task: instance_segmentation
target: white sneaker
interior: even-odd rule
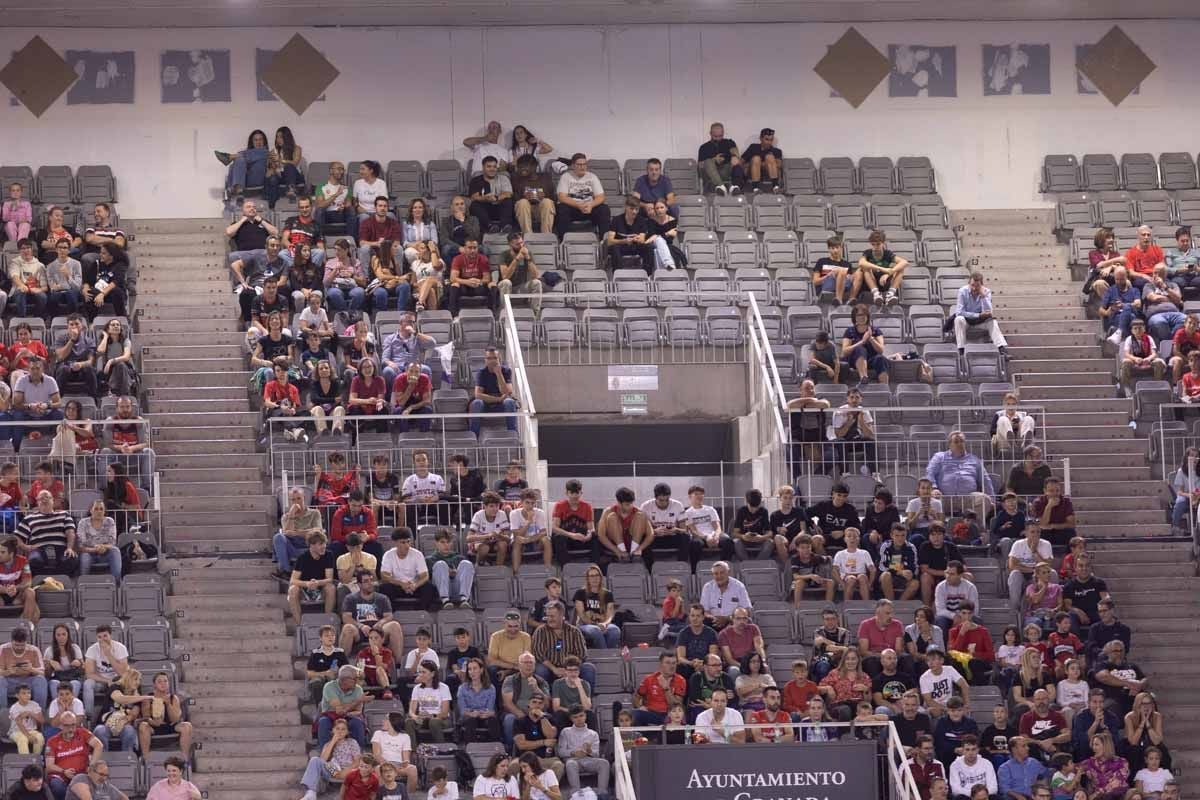
[[[873,303],[878,306],[883,306],[885,302],[882,294],[877,290],[873,290],[872,297]]]
[[[725,185],[719,185],[715,187],[715,193],[721,196],[727,196],[729,193],[728,187]]]
[[[894,290],[890,290],[886,293],[885,300],[885,304],[888,306],[895,306],[898,302],[898,298]]]

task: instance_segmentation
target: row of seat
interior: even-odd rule
[[[1153,227],[1167,227],[1200,225],[1200,190],[1192,189],[1170,193],[1164,190],[1151,190],[1134,194],[1124,191],[1107,191],[1092,195],[1084,193],[1068,193],[1060,195],[1056,207],[1056,230],[1075,230],[1102,226],[1115,229],[1133,229],[1136,234],[1135,226],[1144,224]]]
[[[1089,254],[1095,247],[1094,241],[1095,231],[1086,229],[1082,230],[1076,229],[1071,232],[1070,245],[1070,263],[1085,266],[1089,264]],[[1123,253],[1137,244],[1138,240],[1137,227],[1121,227],[1113,229],[1115,246],[1119,252]],[[1161,232],[1153,237],[1152,241],[1165,250],[1175,246],[1170,236],[1175,231],[1171,230],[1165,234]]]
[[[63,575],[52,576],[64,586],[62,590],[53,589],[43,583],[37,586],[36,593],[44,624],[46,618],[137,618],[160,617],[165,607],[164,592],[161,580],[155,572],[127,572],[118,584],[109,574],[94,573],[80,576],[76,579]],[[39,624],[38,629],[39,641],[43,632],[48,637],[53,627]],[[0,622],[16,624],[24,621],[0,616]],[[46,637],[42,646],[46,646],[50,640]],[[3,641],[7,641],[6,629],[3,634]]]
[[[760,194],[756,196],[738,195],[726,196],[678,195],[680,229],[702,228],[724,231],[750,228],[761,232],[776,230],[794,230],[799,232],[842,231],[856,229],[913,230],[915,231],[949,229],[949,214],[939,195],[906,197],[902,195],[855,195],[837,196]]]
[[[3,188],[3,197],[7,199],[9,186],[13,183],[20,183],[23,188],[23,197],[33,203],[49,205],[111,203],[117,200],[116,184],[112,169],[107,165],[83,165],[73,171],[69,165],[39,166],[36,171],[25,165],[0,166],[0,184]]]
[[[104,751],[103,757],[109,768],[108,783],[131,797],[144,797],[153,785],[166,777],[165,760],[172,756],[188,760],[185,755],[177,751],[152,751],[140,759],[136,751]],[[27,765],[34,764],[44,768],[43,755],[22,755],[7,752],[0,761],[0,790],[6,795],[22,786],[21,772]],[[185,768],[185,780],[190,779],[190,769]]]
[[[1127,190],[1132,191],[1146,191],[1158,189],[1179,190],[1198,188],[1196,160],[1188,152],[1167,152],[1160,155],[1156,161],[1152,153],[1128,153],[1121,156],[1119,161],[1112,153],[1085,154],[1081,160],[1070,154],[1049,154],[1044,157],[1040,190],[1044,193]]]

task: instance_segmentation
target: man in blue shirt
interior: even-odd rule
[[[1118,266],[1114,271],[1114,281],[1105,294],[1099,310],[1100,315],[1105,318],[1105,329],[1113,334],[1109,340],[1117,346],[1128,336],[1132,319],[1139,314],[1141,305],[1141,293],[1129,279],[1126,267]]]
[[[987,332],[992,343],[998,347],[1001,353],[1006,353],[1007,343],[994,317],[991,290],[983,286],[983,273],[976,271],[971,274],[969,282],[958,290],[956,304],[952,314],[956,343],[960,356],[964,352],[967,336],[968,326],[978,326]]]
[[[666,202],[668,206],[668,213],[673,217],[678,217],[679,211],[672,182],[663,172],[662,162],[656,158],[650,158],[646,163],[646,173],[638,178],[631,194],[640,202],[642,211],[648,215],[653,214],[653,207],[655,202],[660,199]]]
[[[949,435],[948,449],[934,454],[928,463],[925,476],[934,486],[934,498],[947,497],[952,505],[956,497],[966,500],[969,509],[975,511],[977,519],[983,520],[987,518],[995,493],[991,479],[982,461],[976,456],[967,452],[965,435],[960,431],[954,431]]]
[[[1011,758],[998,769],[998,779],[1000,794],[1005,800],[1027,800],[1033,797],[1033,787],[1036,782],[1044,777],[1046,770],[1042,764],[1029,756],[1029,744],[1025,737],[1019,736],[1009,740]]]
[[[487,413],[506,413],[511,414],[517,411],[514,388],[511,383],[512,374],[510,369],[500,364],[498,352],[493,346],[485,349],[485,365],[477,372],[474,389],[474,397],[469,406],[469,414],[476,415]],[[482,421],[478,416],[474,416],[469,421],[470,430],[478,437]],[[517,417],[508,415],[505,420],[507,429],[513,432],[517,431]]]
[[[1200,294],[1200,272],[1197,268],[1200,263],[1200,249],[1193,246],[1190,233],[1190,228],[1185,226],[1177,229],[1175,236],[1177,246],[1164,252],[1169,280],[1177,286],[1187,299]]]

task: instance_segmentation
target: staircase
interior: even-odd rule
[[[1096,570],[1118,602],[1118,615],[1134,630],[1131,658],[1148,673],[1165,718],[1165,736],[1177,771],[1183,769],[1184,797],[1200,797],[1200,665],[1194,656],[1200,648],[1200,586],[1192,543],[1171,538],[1164,511],[1166,484],[1152,478],[1147,460],[1148,442],[1129,427],[1133,401],[1116,395],[1113,357],[1105,355],[1098,340],[1100,323],[1087,318],[1081,303],[1080,283],[1071,278],[1067,249],[1053,238],[1053,210],[965,211],[953,213],[953,224],[962,225],[963,261],[984,273],[986,285],[992,288],[1000,322],[1009,343],[1009,369],[1023,401],[1046,407],[1046,446],[1051,459],[1070,459],[1071,493],[1079,533],[1088,539]]]
[[[273,503],[263,484],[267,456],[255,450],[257,412],[250,410],[247,388],[249,379],[237,305],[230,288],[220,220],[141,221],[137,226],[138,282],[138,333],[141,340],[144,383],[161,479],[163,525],[169,530],[168,549],[175,554],[269,552]]]

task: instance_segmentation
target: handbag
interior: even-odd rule
[[[84,673],[82,667],[69,667],[69,668],[53,671],[52,679],[62,682],[74,681],[83,679]]]

